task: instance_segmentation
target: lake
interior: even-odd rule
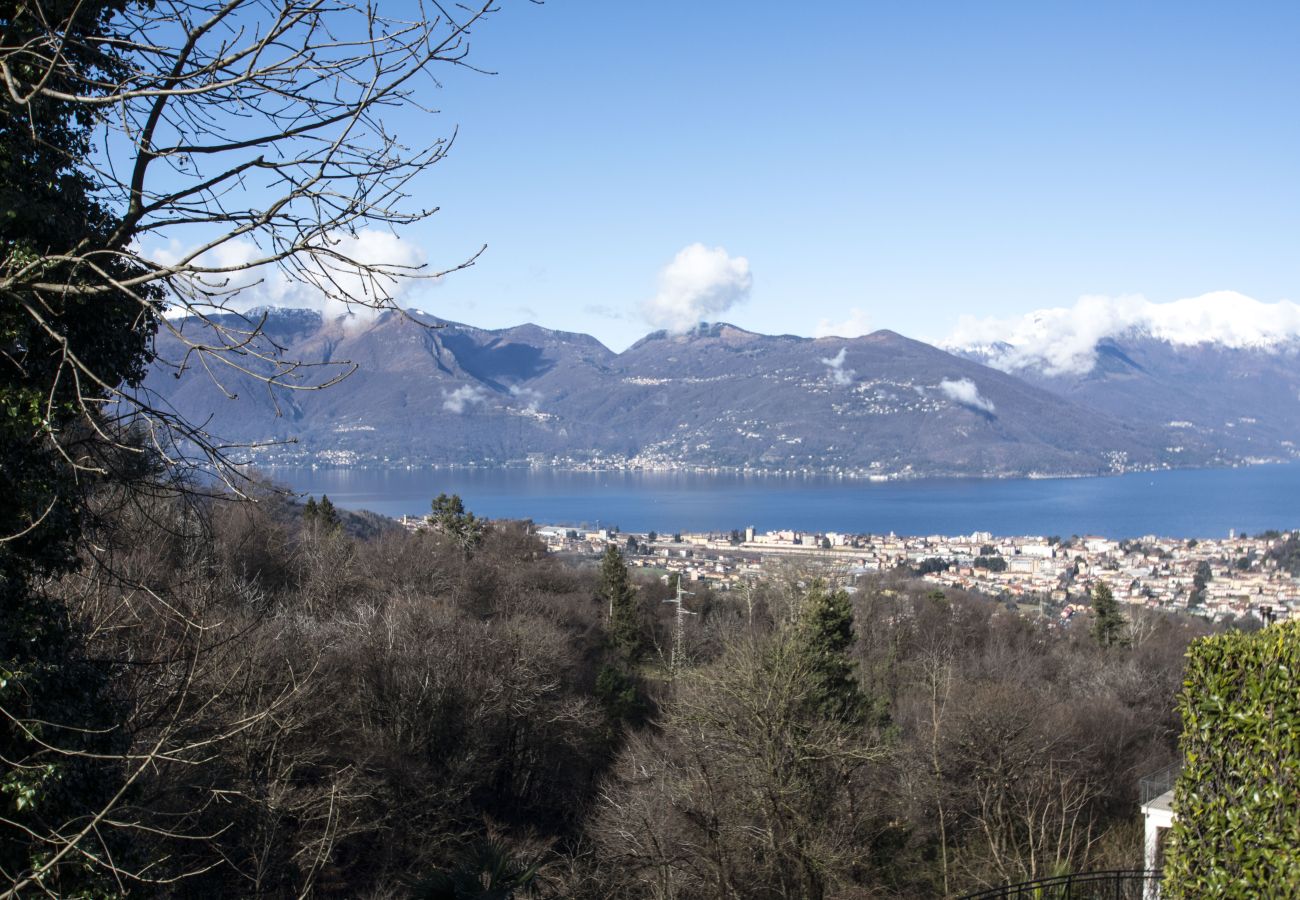
[[[491,518],[530,518],[537,523],[619,527],[630,532],[723,531],[753,525],[760,531],[782,529],[916,535],[990,532],[996,535],[1098,534],[1118,538],[1143,536],[1206,537],[1300,526],[1300,465],[1268,465],[1231,469],[1162,471],[1101,478],[1021,480],[943,479],[894,482],[873,482],[817,476],[801,477],[673,472],[580,472],[545,469],[482,469],[268,468],[267,476],[298,492],[327,495],[345,509],[366,509],[393,516],[428,512],[431,498],[442,492],[459,494],[473,513]]]

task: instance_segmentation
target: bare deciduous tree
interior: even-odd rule
[[[39,3],[20,9],[0,43],[0,94],[15,115],[51,102],[91,129],[95,150],[79,143],[46,149],[66,155],[66,167],[91,178],[96,201],[112,221],[92,240],[72,234],[66,244],[7,254],[0,269],[0,296],[20,305],[34,327],[55,344],[61,357],[52,378],[77,384],[76,395],[93,422],[111,416],[148,422],[155,449],[169,459],[220,465],[228,448],[199,424],[184,422],[146,392],[124,389],[114,374],[100,370],[61,324],[69,297],[130,297],[139,305],[137,317],[117,327],[168,331],[180,349],[173,357],[154,361],[177,372],[200,367],[218,381],[236,371],[287,390],[315,389],[332,384],[352,369],[347,364],[285,358],[262,334],[262,318],[222,315],[241,308],[239,293],[270,278],[323,302],[394,310],[396,288],[405,277],[434,278],[472,264],[478,254],[434,272],[413,261],[382,260],[357,236],[410,224],[436,211],[409,203],[411,179],[446,156],[455,134],[433,138],[409,114],[427,112],[438,66],[467,67],[471,34],[494,10],[494,4],[327,2],[320,0],[130,0],[120,3]],[[406,144],[390,119],[403,115],[422,143]],[[202,327],[181,328],[182,318],[199,319]]]
[[[872,734],[809,714],[815,670],[795,643],[781,634],[771,640],[734,644],[720,664],[686,673],[663,717],[660,734],[632,738],[607,785],[593,835],[607,855],[617,860],[627,876],[621,888],[631,896],[662,898],[731,897],[820,898],[857,867],[868,867],[876,810],[863,807],[857,795],[865,769],[885,755]]]
[[[428,216],[434,209],[410,203],[412,178],[447,155],[453,135],[434,137],[416,116],[404,122],[420,141],[404,143],[395,114],[426,112],[439,67],[468,67],[469,37],[494,10],[492,4],[389,3],[343,0],[47,0],[0,6],[0,179],[6,205],[0,224],[0,568],[0,785],[23,800],[0,819],[0,897],[64,891],[59,873],[86,872],[123,883],[154,879],[153,862],[121,859],[107,833],[138,831],[199,840],[191,825],[219,795],[177,812],[175,827],[134,811],[140,786],[160,770],[206,765],[221,744],[256,727],[287,731],[272,715],[300,693],[305,670],[283,666],[273,694],[240,695],[240,663],[221,662],[234,635],[224,609],[213,617],[212,581],[198,593],[165,574],[173,567],[207,566],[188,552],[133,558],[127,567],[94,534],[95,505],[104,494],[195,491],[195,482],[165,477],[194,466],[241,486],[226,445],[201,422],[186,422],[143,386],[146,368],[205,369],[219,384],[232,373],[287,390],[318,390],[349,374],[348,363],[289,359],[263,332],[263,317],[241,314],[241,293],[267,280],[339,308],[397,309],[396,287],[406,277],[434,277],[473,263],[476,255],[433,273],[414,259],[375,255],[368,240]],[[354,788],[343,774],[292,795],[296,817],[316,829],[297,860],[310,887],[330,846],[352,826],[337,812]],[[263,603],[267,586],[245,571],[227,596]],[[58,784],[84,775],[104,796]],[[172,521],[162,532],[184,536],[189,525]]]

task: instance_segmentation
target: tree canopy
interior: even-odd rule
[[[491,8],[424,6],[416,17],[383,15],[375,3],[241,0],[215,4],[186,0],[43,0],[0,3],[0,618],[0,803],[0,869],[15,894],[104,895],[142,881],[126,834],[136,824],[113,816],[146,766],[185,757],[185,742],[157,722],[187,722],[186,682],[200,669],[196,656],[211,630],[202,613],[157,591],[158,571],[183,565],[180,557],[140,572],[107,565],[113,534],[130,515],[155,516],[160,496],[178,489],[192,500],[209,489],[186,477],[196,467],[250,491],[221,438],[157,401],[145,374],[203,366],[218,382],[230,370],[291,389],[316,389],[351,370],[348,365],[289,359],[262,337],[260,316],[246,314],[239,293],[271,275],[340,303],[392,309],[398,279],[423,273],[361,257],[354,248],[363,229],[412,223],[432,210],[408,203],[408,181],[446,153],[447,138],[400,139],[384,122],[384,111],[408,104],[434,65],[466,65],[467,35]],[[160,656],[103,653],[103,623],[80,598],[59,593],[83,564],[129,599],[107,604],[132,622],[112,626],[157,637],[185,635]],[[191,540],[204,527],[195,508],[167,509],[169,528]],[[160,717],[136,733],[125,724],[147,707]],[[241,587],[229,587],[236,597],[261,591],[251,569]],[[147,670],[153,687],[130,698],[129,684]],[[179,351],[164,358],[155,339],[162,331]],[[131,745],[144,732],[166,737],[149,748]],[[175,700],[166,715],[149,704]]]
[[[466,508],[459,495],[441,493],[432,501],[430,521],[435,530],[449,537],[466,552],[471,551],[482,539],[485,523]]]
[[[644,648],[641,633],[640,613],[636,590],[631,582],[623,556],[616,544],[608,544],[601,558],[600,573],[600,594],[607,608],[607,629],[611,645],[620,656],[630,661],[639,657]]]
[[[143,435],[129,433],[110,402],[119,385],[139,386],[150,358],[150,342],[158,324],[160,290],[149,285],[133,293],[118,286],[143,271],[139,263],[110,250],[111,237],[121,224],[123,215],[100,197],[100,184],[84,168],[97,121],[90,107],[65,97],[79,88],[64,67],[47,72],[43,88],[21,102],[5,90],[0,105],[0,407],[0,706],[6,714],[0,729],[0,757],[10,769],[0,781],[3,791],[20,799],[8,813],[16,827],[0,831],[0,869],[20,880],[45,869],[41,885],[71,892],[107,880],[102,870],[52,852],[44,839],[62,824],[103,807],[115,790],[124,737],[116,727],[118,703],[111,689],[112,669],[87,655],[75,620],[41,587],[44,578],[72,570],[89,513],[88,496],[107,479],[131,480],[151,471]],[[68,65],[105,80],[122,73],[125,63],[116,47],[93,40],[123,8],[122,2],[56,2],[12,5],[0,11],[0,57],[12,64],[5,72],[9,87],[37,76],[35,57],[13,57],[13,47],[40,45],[48,39],[48,20],[66,18],[71,26],[64,35]],[[90,853],[100,858],[117,844],[112,837]]]
[[[1092,634],[1095,641],[1104,648],[1124,643],[1127,621],[1120,611],[1119,605],[1110,588],[1105,582],[1098,582],[1094,589],[1092,608],[1093,613]]]
[[[796,627],[796,646],[804,658],[804,664],[810,674],[809,701],[818,715],[846,723],[860,723],[867,711],[868,703],[859,683],[856,665],[849,654],[854,641],[854,617],[848,596],[843,590],[829,591],[821,581],[813,583],[804,599],[801,614]]]

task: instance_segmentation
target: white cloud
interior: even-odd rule
[[[307,258],[290,274],[276,264],[243,270],[238,269],[266,255],[251,240],[231,240],[198,257],[199,266],[236,270],[194,278],[195,288],[220,291],[221,296],[212,302],[231,312],[241,312],[264,306],[313,309],[330,318],[351,313],[353,323],[371,321],[378,311],[366,305],[391,304],[401,300],[416,282],[411,276],[427,261],[421,247],[380,229],[364,229],[354,234],[331,234],[321,245],[330,252]],[[191,249],[172,242],[150,254],[158,263],[171,264],[187,256]],[[380,269],[376,272],[366,272],[353,262]]]
[[[488,396],[486,391],[476,385],[462,385],[450,393],[444,392],[444,398],[443,409],[456,414],[462,414],[468,406],[474,403],[482,403],[486,401]]]
[[[643,316],[653,326],[676,332],[685,331],[700,322],[716,317],[747,297],[753,284],[748,260],[743,257],[731,257],[723,247],[709,248],[698,242],[683,248],[660,273],[658,293],[642,307]]]
[[[852,307],[846,320],[836,323],[824,318],[820,320],[814,331],[813,336],[818,338],[825,337],[840,337],[849,338],[861,336],[870,333],[872,329],[867,315],[859,307]]]
[[[981,395],[974,381],[969,378],[963,378],[955,380],[944,380],[940,382],[939,387],[940,391],[951,400],[957,403],[991,414],[995,412],[995,406],[991,401]]]
[[[1140,295],[1082,297],[1071,307],[1039,310],[1020,317],[1001,319],[963,316],[952,334],[942,342],[945,346],[963,348],[1008,344],[993,349],[991,364],[1002,369],[1039,368],[1048,374],[1085,374],[1095,365],[1095,344],[1102,339],[1136,331],[1180,346],[1212,342],[1231,347],[1270,347],[1300,337],[1300,305],[1287,300],[1267,304],[1233,291],[1219,291],[1165,303],[1150,302]]]
[[[855,370],[843,368],[846,357],[847,347],[841,347],[840,351],[834,357],[821,359],[822,364],[828,366],[833,381],[836,385],[845,386],[851,384],[855,375]]]
[[[522,387],[513,384],[509,389],[512,396],[524,401],[524,409],[536,413],[538,410],[538,404],[543,399],[543,395],[538,391],[532,388]]]

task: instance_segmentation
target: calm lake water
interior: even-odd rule
[[[1151,534],[1173,537],[1210,537],[1300,526],[1300,465],[1270,465],[1236,469],[1166,471],[1104,478],[1027,480],[948,479],[879,483],[821,477],[773,477],[691,473],[595,472],[513,469],[320,469],[276,467],[265,472],[276,482],[301,492],[327,495],[340,506],[394,515],[427,513],[431,499],[441,492],[459,494],[473,513],[492,518],[529,518],[541,524],[616,525],[627,531],[693,531],[743,528],[912,534],[966,534],[983,530],[998,535],[1099,534],[1119,538]]]

